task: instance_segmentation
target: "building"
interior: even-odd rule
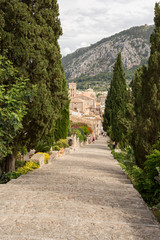
[[[85,101],[87,106],[89,106],[95,108],[96,106],[96,99],[92,97],[85,95],[87,94],[82,93],[82,94],[76,96],[75,98],[81,99]]]
[[[101,104],[101,105],[105,105],[106,97],[107,96],[102,94],[98,96],[98,102],[102,103]]]
[[[72,98],[76,97],[76,83],[69,83],[69,97]]]
[[[74,111],[74,110],[82,112],[85,112],[85,101],[81,99],[77,98],[71,98],[70,105],[70,110]]]

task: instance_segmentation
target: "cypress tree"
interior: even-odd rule
[[[63,82],[62,89],[65,94],[66,94],[66,98],[63,102],[63,104],[61,104],[60,112],[60,116],[59,117],[56,121],[55,130],[55,141],[58,141],[60,139],[64,139],[68,136],[69,120],[69,103],[68,94],[67,85],[65,79],[65,77],[63,77]]]
[[[104,118],[104,124],[105,129],[109,129],[110,127],[109,134],[112,140],[118,143],[119,142],[123,147],[125,144],[125,132],[124,127],[122,121],[125,118],[126,110],[127,97],[126,82],[121,56],[121,53],[119,53],[114,67],[113,76],[111,83],[111,88],[110,86],[109,94],[106,101],[105,111]]]
[[[148,155],[152,149],[152,146],[157,142],[159,134],[160,123],[159,118],[160,120],[160,4],[156,2],[155,9],[155,16],[154,20],[155,24],[155,28],[154,32],[151,36],[150,40],[151,44],[151,51],[150,56],[148,62],[148,70],[145,66],[136,72],[135,78],[133,81],[133,87],[132,85],[134,100],[134,105],[136,117],[133,134],[133,145],[137,163],[141,167],[143,167],[146,160],[146,155]]]
[[[103,118],[103,127],[104,131],[106,131],[109,136],[109,132],[111,124],[110,118],[111,116],[111,88],[109,88],[107,97],[105,103],[105,108]]]
[[[46,139],[46,137],[52,134],[51,138],[54,139],[54,131],[57,119],[61,118],[61,113],[60,108],[64,109],[68,100],[67,90],[63,86],[65,81],[64,74],[61,62],[61,56],[58,41],[59,36],[63,33],[60,25],[58,4],[56,0],[48,0],[44,1],[38,0],[33,1],[23,0],[10,0],[12,1],[2,0],[0,3],[0,21],[1,19],[0,28],[0,53],[7,56],[19,70],[21,74],[30,79],[28,86],[30,88],[31,84],[36,84],[37,94],[34,100],[34,104],[29,104],[29,110],[27,115],[24,120],[23,124],[24,128],[21,137],[21,142],[24,137],[24,141],[28,143],[28,148],[34,147],[37,142],[42,139]]]
[[[146,86],[147,76],[147,69],[144,65],[143,67],[138,68],[133,79],[131,83],[133,100],[134,109],[135,117],[133,122],[132,123],[132,127],[133,131],[132,136],[132,140],[131,140],[135,155],[136,161],[138,166],[142,167],[145,160],[145,155],[147,154],[148,150],[147,142],[148,130],[148,123],[149,123],[146,117],[145,110],[146,104],[144,96],[145,92],[144,87]]]

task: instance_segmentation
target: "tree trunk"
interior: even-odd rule
[[[7,173],[8,172],[14,171],[15,169],[15,156],[12,154],[10,154],[3,160],[2,165],[2,171]]]

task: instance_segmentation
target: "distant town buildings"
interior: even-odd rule
[[[76,87],[76,83],[69,83],[69,87],[70,105],[70,119],[74,122],[82,122],[88,124],[92,129],[95,137],[99,135],[101,133],[102,129],[102,123],[105,106],[105,101],[107,94],[107,92],[99,93],[96,97],[96,93],[90,88],[85,91],[77,91]]]

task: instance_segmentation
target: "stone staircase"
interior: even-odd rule
[[[95,240],[160,240],[160,230],[159,225],[153,215],[118,164],[111,154],[106,144],[106,138],[101,138],[93,144],[88,145],[78,149],[76,151],[66,155],[28,174],[11,181],[5,185],[0,185],[0,239],[3,240]]]

